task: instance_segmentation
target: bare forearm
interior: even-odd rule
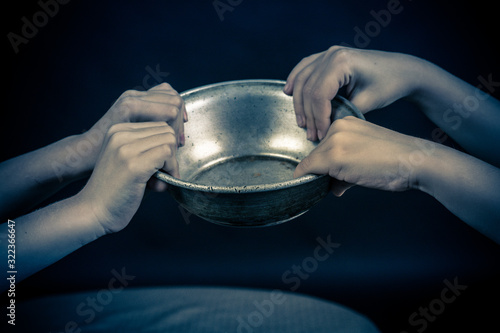
[[[88,140],[82,135],[76,135],[61,140],[50,145],[6,161],[0,164],[0,177],[2,184],[0,191],[0,216],[4,218],[13,218],[23,210],[31,207],[42,201],[69,183],[90,174],[97,153],[96,148],[91,146]]]
[[[447,147],[440,146],[434,153],[420,165],[414,181],[415,187],[433,196],[458,217],[471,226],[493,240],[500,244],[500,169],[471,156]]]
[[[29,214],[15,219],[15,235],[17,279],[19,281],[31,275],[57,261],[72,252],[103,235],[104,231],[96,222],[90,210],[76,196],[71,198],[61,201]],[[7,234],[7,223],[3,223],[0,227],[0,234]],[[7,258],[7,245],[2,241],[1,253],[5,253],[3,257]],[[2,291],[7,288],[6,281],[2,281]]]
[[[440,68],[426,61],[422,60],[417,62],[415,66],[417,87],[408,98],[417,103],[431,120],[470,153],[490,163],[500,167],[500,155],[495,145],[500,139],[500,102],[480,89],[469,84]],[[492,81],[491,77],[484,80]],[[490,84],[500,84],[494,82]]]

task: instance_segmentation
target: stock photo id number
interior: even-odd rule
[[[7,307],[7,312],[8,324],[15,325],[16,315],[15,292],[16,294],[16,276],[17,272],[16,267],[16,246],[15,221],[11,220],[8,220],[7,262],[7,271],[6,271],[9,288],[7,292],[7,295],[9,299],[9,304]]]

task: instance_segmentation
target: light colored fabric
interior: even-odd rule
[[[54,296],[26,301],[18,305],[16,326],[23,331],[40,332],[231,332],[243,333],[266,332],[339,332],[358,333],[378,332],[375,326],[365,317],[340,305],[300,294],[280,291],[217,287],[187,287],[129,288],[118,290],[106,289],[90,292]]]

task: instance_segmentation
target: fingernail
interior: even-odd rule
[[[296,115],[297,126],[298,125],[300,127],[304,127],[304,119],[302,115]]]
[[[290,85],[287,81],[286,83],[283,90],[284,93],[288,94],[288,92]]]
[[[317,133],[318,139],[321,140],[322,140],[324,136],[322,132],[323,131],[318,130]]]
[[[159,192],[163,192],[166,191],[168,186],[167,183],[165,183],[161,181],[160,181],[156,183],[155,187],[155,191]]]
[[[311,131],[308,127],[307,132],[307,138],[308,140],[312,140],[312,135],[313,137],[312,133],[312,129]]]

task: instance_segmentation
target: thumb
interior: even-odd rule
[[[328,170],[328,165],[325,160],[327,159],[321,158],[317,153],[315,149],[311,154],[305,157],[297,166],[294,172],[294,178],[298,178],[307,174],[328,174],[329,168]]]

